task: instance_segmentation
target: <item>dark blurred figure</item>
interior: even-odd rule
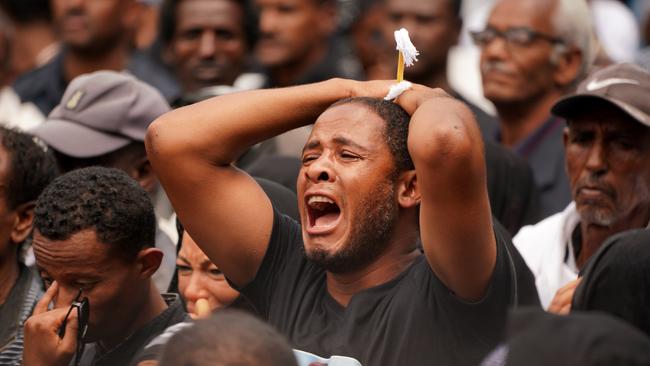
[[[160,366],[184,366],[188,365],[199,366],[217,365],[222,366],[256,366],[260,365],[277,366],[298,366],[295,357],[287,341],[275,330],[269,325],[248,314],[230,310],[215,313],[211,318],[199,321],[179,332],[170,339],[164,351]]]
[[[264,80],[260,76],[251,84],[250,74],[241,78],[249,66],[247,57],[253,46],[254,32],[245,0],[164,0],[161,10],[160,36],[163,43],[163,58],[172,68],[182,88],[187,102],[197,102],[202,94],[220,95],[233,90],[259,88]],[[222,91],[216,90],[210,91],[205,88],[222,87]]]
[[[597,311],[609,313],[635,326],[645,333],[650,337],[650,230],[636,230],[627,232],[611,237],[593,257],[583,272],[583,278],[576,290],[573,299],[571,311]]]
[[[32,131],[53,149],[62,173],[85,167],[98,166],[117,168],[124,171],[147,191],[154,202],[158,221],[156,236],[156,246],[162,250],[165,255],[162,264],[153,277],[156,285],[162,293],[167,289],[174,272],[176,233],[172,209],[148,161],[143,141],[147,127],[156,118],[169,110],[169,106],[161,94],[152,87],[127,74],[110,71],[100,71],[76,77],[68,87],[60,103],[52,112],[45,123]]]
[[[58,52],[58,42],[53,29],[52,18],[52,13],[49,0],[1,0],[0,7],[12,22],[13,30],[10,54],[11,74],[12,79],[46,63],[52,59]]]
[[[447,77],[447,60],[450,49],[457,44],[462,26],[462,20],[460,14],[462,0],[427,0],[414,2],[409,0],[385,0],[386,18],[384,30],[386,39],[390,39],[390,44],[395,45],[393,31],[403,27],[408,30],[413,43],[420,52],[417,63],[405,69],[405,78],[413,82],[433,87],[439,87],[465,102],[476,116],[483,135],[491,139],[497,128],[497,121],[478,107],[463,98],[450,87]],[[391,62],[396,56],[396,50],[392,55]]]
[[[51,0],[54,23],[62,44],[61,52],[52,60],[43,66],[19,78],[13,86],[23,101],[34,102],[46,116],[59,103],[68,83],[77,76],[99,70],[128,70],[137,77],[155,87],[169,100],[176,98],[178,94],[178,88],[174,81],[167,78],[165,72],[159,72],[160,67],[149,59],[142,53],[132,51],[131,45],[141,9],[136,0],[95,1],[91,0]]]
[[[384,31],[384,24],[385,18],[384,11],[384,2],[381,0],[357,0],[356,15],[350,29],[350,36],[356,54],[362,67],[367,80],[373,80],[390,79],[395,77],[395,56],[393,36],[386,38]]]
[[[259,38],[255,50],[256,59],[266,70],[269,78],[268,86],[278,87],[315,82],[337,77],[360,79],[362,75],[359,67],[342,48],[342,41],[334,37],[337,29],[337,0],[254,0],[259,16]]]
[[[21,365],[23,342],[23,324],[32,311],[38,299],[42,295],[41,282],[38,276],[22,263],[21,252],[25,243],[31,238],[35,202],[41,192],[57,175],[56,163],[52,154],[45,145],[37,142],[30,135],[0,126],[0,191],[0,325],[0,365],[11,366]]]
[[[559,0],[547,1],[525,0],[500,0],[494,7],[484,30],[472,33],[475,43],[482,48],[481,59],[482,80],[485,97],[494,103],[500,120],[500,130],[496,136],[497,140],[527,159],[533,170],[541,195],[542,215],[547,216],[562,210],[571,199],[568,181],[564,168],[564,155],[562,143],[563,121],[550,115],[550,108],[558,98],[569,91],[586,73],[593,59],[593,36],[587,4],[582,0]]]
[[[578,273],[609,237],[626,230],[648,227],[650,220],[650,73],[637,66],[629,64],[611,65],[594,73],[579,85],[577,92],[560,100],[553,106],[552,111],[556,116],[566,118],[568,127],[564,136],[567,174],[570,178],[571,192],[573,201],[561,212],[545,219],[535,225],[522,228],[513,240],[518,249],[536,278],[536,283],[543,306],[553,312],[566,313],[570,307]]]
[[[526,309],[512,314],[509,324],[509,339],[507,343],[493,352],[482,362],[480,366],[609,366],[613,365],[646,366],[650,364],[650,339],[641,332],[618,319],[602,314],[573,314],[569,316],[558,316],[535,310]]]

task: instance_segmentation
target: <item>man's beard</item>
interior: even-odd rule
[[[332,273],[342,273],[351,272],[359,269],[375,260],[387,247],[398,216],[398,206],[395,200],[394,180],[390,180],[366,196],[359,207],[349,219],[355,219],[348,242],[338,252],[330,253],[326,250],[321,248],[310,251],[307,255],[308,259],[324,269]]]

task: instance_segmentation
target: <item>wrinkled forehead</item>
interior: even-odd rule
[[[33,246],[36,263],[39,269],[44,270],[54,277],[57,274],[68,274],[78,272],[86,273],[99,271],[114,263],[110,254],[110,246],[97,241],[94,231],[90,233],[86,230],[73,235],[69,238],[64,240],[51,240],[43,236],[38,231],[34,231]]]
[[[367,107],[359,103],[352,103],[332,106],[320,115],[315,122],[305,145],[306,147],[316,140],[323,142],[331,141],[336,138],[343,138],[352,142],[363,145],[376,145],[382,142],[386,125],[383,119]]]
[[[538,31],[551,32],[552,28],[550,19],[556,5],[556,0],[500,0],[495,3],[488,19],[488,25],[494,27],[501,29],[520,27],[526,27]]]

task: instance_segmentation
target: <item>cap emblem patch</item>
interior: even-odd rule
[[[81,90],[77,90],[68,101],[65,106],[66,106],[66,108],[70,110],[74,110],[78,105],[81,99],[85,93]]]

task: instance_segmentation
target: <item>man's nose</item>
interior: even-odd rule
[[[265,9],[261,11],[259,18],[259,29],[261,33],[265,34],[272,33],[276,31],[278,27],[278,17],[277,12],[272,9]]]
[[[322,156],[312,162],[307,168],[305,173],[308,180],[315,183],[320,182],[335,182],[335,175],[333,170],[331,161],[326,157]]]
[[[66,308],[70,306],[72,302],[76,299],[79,294],[79,288],[77,288],[66,286],[59,286],[58,294],[55,300],[54,305],[55,308]]]
[[[601,174],[607,170],[607,163],[606,150],[602,143],[596,141],[591,147],[589,151],[587,160],[586,167],[589,171],[593,173],[597,173]]]
[[[215,44],[216,40],[216,36],[214,32],[208,30],[204,30],[201,34],[199,44],[199,56],[202,58],[212,58],[215,54],[216,50],[216,46]]]
[[[481,48],[481,60],[502,60],[507,58],[509,54],[509,50],[507,42],[505,38],[500,36],[496,36],[495,38],[484,44]]]

